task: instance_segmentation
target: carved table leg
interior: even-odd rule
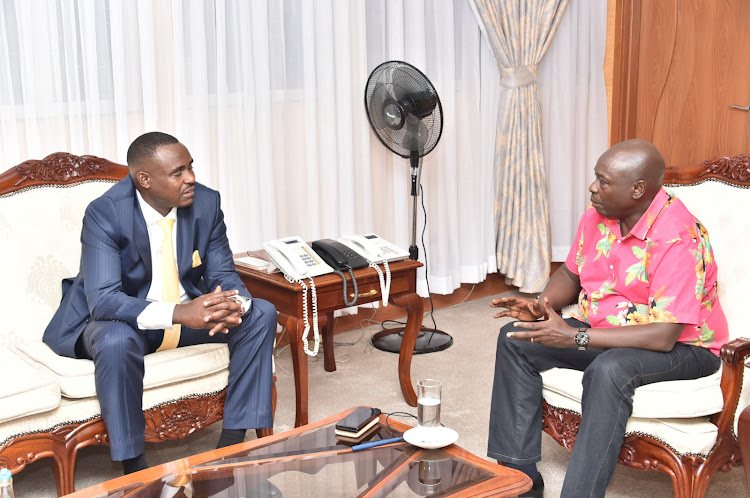
[[[417,406],[417,397],[411,381],[410,371],[411,361],[417,337],[421,327],[424,310],[424,304],[421,298],[415,293],[394,297],[389,300],[394,305],[407,309],[407,321],[403,335],[401,347],[399,355],[399,379],[403,395],[407,403],[411,406]]]
[[[302,335],[304,331],[304,322],[294,317],[280,314],[279,321],[284,320],[289,336],[290,351],[292,356],[296,402],[296,408],[295,427],[299,427],[308,423],[308,367],[307,360],[302,343]]]
[[[332,311],[325,314],[325,321],[319,324],[320,332],[322,336],[323,343],[324,363],[324,369],[329,372],[336,371],[333,334],[334,314]],[[320,316],[319,319],[324,317]]]

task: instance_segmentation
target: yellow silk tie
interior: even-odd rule
[[[164,232],[164,237],[161,249],[161,266],[162,278],[163,302],[175,303],[180,304],[179,282],[178,271],[173,249],[172,236],[173,219],[165,218],[156,222]],[[163,340],[157,351],[161,351],[176,348],[179,342],[181,325],[176,323],[171,329],[165,329]]]

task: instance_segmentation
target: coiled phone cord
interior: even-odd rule
[[[352,269],[349,266],[348,271],[352,279],[354,290],[353,296],[353,300],[349,301],[348,297],[347,286],[347,281],[346,277],[343,272],[335,269],[334,268],[333,272],[341,277],[343,281],[343,301],[346,306],[354,306],[358,299],[358,285]]]
[[[388,300],[390,291],[391,279],[391,273],[387,261],[383,261],[383,265],[385,272],[386,277],[384,283],[384,277],[383,272],[377,264],[378,263],[370,262],[369,267],[373,268],[377,271],[380,283],[381,289],[382,298],[383,306],[388,306]]]
[[[316,356],[319,350],[320,338],[318,323],[317,294],[313,278],[309,278],[312,298],[313,318],[314,346],[313,352],[309,348],[308,338],[310,327],[308,315],[308,305],[307,294],[308,288],[302,279],[294,279],[284,274],[287,281],[291,283],[298,283],[303,289],[302,298],[303,296],[303,320],[305,325],[302,336],[303,348],[304,352],[309,356]]]

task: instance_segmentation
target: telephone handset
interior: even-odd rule
[[[409,257],[408,252],[386,241],[373,233],[361,235],[347,235],[338,240],[353,249],[363,256],[371,263],[380,263],[388,261],[393,261],[405,259]]]
[[[305,278],[310,278],[324,274],[333,272],[333,269],[327,264],[298,236],[293,236],[264,243],[264,248],[268,255],[284,274],[294,280]]]
[[[390,243],[379,237],[373,233],[361,235],[350,235],[340,238],[339,241],[349,247],[363,256],[377,272],[380,280],[382,299],[383,305],[387,307],[390,289],[391,277],[388,261],[393,261],[405,259],[409,257],[408,252]],[[385,272],[385,278],[378,264],[382,262]]]
[[[263,244],[265,250],[268,255],[284,274],[288,281],[300,284],[303,290],[303,315],[305,327],[302,335],[303,349],[307,355],[314,356],[318,353],[320,342],[318,323],[317,300],[317,294],[313,277],[333,272],[332,268],[327,264],[298,236],[294,236],[267,242]],[[304,281],[305,277],[309,279],[311,294],[313,314],[314,350],[309,350],[307,337],[310,330],[307,295],[308,287]]]
[[[358,286],[353,271],[355,269],[363,268],[368,266],[368,262],[361,255],[345,245],[332,239],[322,239],[312,243],[313,250],[327,263],[333,268],[333,272],[339,275],[343,281],[343,297],[344,303],[348,306],[352,306],[356,304],[358,297]],[[350,301],[347,294],[347,281],[343,271],[349,272],[354,287],[353,300]]]

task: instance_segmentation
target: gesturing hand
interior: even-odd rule
[[[176,305],[172,321],[197,329],[210,328],[209,335],[213,336],[216,332],[228,333],[229,329],[241,323],[242,305],[232,298],[240,293],[236,290],[222,291],[220,285],[212,292],[198,297],[187,303]]]
[[[561,348],[575,346],[574,338],[576,333],[576,329],[568,325],[551,307],[545,297],[543,311],[545,318],[544,320],[529,322],[518,322],[514,324],[517,328],[526,329],[526,331],[515,331],[507,333],[507,337],[519,340],[523,340],[549,346]]]
[[[506,311],[501,311],[495,314],[493,318],[499,318],[509,316],[522,321],[534,321],[540,318],[544,315],[544,309],[537,298],[533,300],[517,296],[510,296],[491,300],[490,306],[495,307],[506,308]]]

